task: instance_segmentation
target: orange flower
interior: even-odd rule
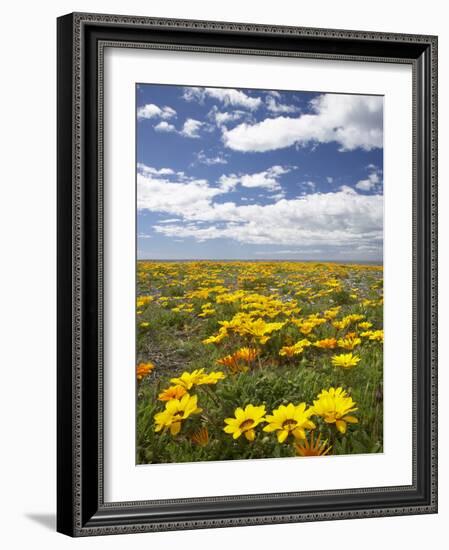
[[[310,434],[310,443],[307,438],[303,441],[301,441],[295,444],[297,455],[304,457],[317,456],[323,456],[329,453],[331,446],[327,446],[327,440],[321,442],[321,433],[315,441],[314,438],[314,433],[313,430]]]
[[[203,447],[207,445],[209,442],[209,435],[207,427],[203,427],[198,430],[192,434],[190,438],[192,442],[198,445]]]
[[[141,362],[143,363],[139,363],[136,369],[136,373],[137,379],[139,382],[145,377],[150,374],[155,367],[155,366],[152,362],[145,363]]]
[[[316,341],[313,345],[320,348],[325,349],[334,349],[337,345],[337,340],[334,338],[327,338],[320,340]]]
[[[159,394],[158,399],[161,401],[168,401],[174,399],[181,399],[187,392],[187,391],[183,386],[179,385],[174,385],[176,386],[171,386],[168,388],[164,390]]]
[[[222,358],[217,360],[217,363],[228,368],[232,371],[237,370],[238,368],[238,362],[234,354],[230,355],[228,355]]]
[[[218,364],[225,366],[234,374],[241,372],[245,372],[249,370],[249,365],[256,359],[257,355],[257,351],[255,348],[243,347],[238,350],[231,355],[228,355],[222,358],[217,360]]]
[[[247,362],[251,362],[255,360],[257,356],[258,352],[255,348],[242,347],[244,348],[241,348],[234,354],[237,359],[240,359]]]

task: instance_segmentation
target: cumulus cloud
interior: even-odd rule
[[[222,192],[219,188],[213,188],[209,186],[207,180],[195,179],[188,181],[183,181],[176,177],[172,178],[159,177],[152,175],[146,175],[139,171],[137,177],[137,206],[139,210],[146,209],[155,212],[165,213],[174,216],[179,216],[183,219],[195,218],[201,209],[209,210],[211,205],[211,199]]]
[[[239,90],[234,89],[218,88],[188,87],[184,89],[183,98],[187,101],[193,101],[204,102],[204,99],[208,97],[217,100],[226,106],[241,107],[251,110],[255,110],[261,106],[263,100],[259,97],[252,97]]]
[[[377,167],[373,165],[369,165],[370,172],[366,179],[361,180],[356,183],[355,187],[363,191],[369,192],[370,191],[377,190],[382,186],[381,171]]]
[[[172,124],[168,123],[165,121],[161,121],[156,125],[154,126],[154,130],[158,132],[172,133],[176,133],[182,136],[189,138],[200,138],[199,129],[203,126],[202,122],[194,119],[188,118],[184,123],[180,131]]]
[[[158,123],[158,124],[154,126],[154,130],[158,132],[163,132],[170,133],[175,132],[177,131],[175,126],[166,122],[167,121],[162,121]]]
[[[277,165],[275,165],[262,172],[247,174],[238,174],[222,175],[219,180],[222,189],[227,192],[233,190],[239,184],[247,188],[257,188],[255,187],[266,188],[273,191],[281,190],[281,187],[279,181],[280,176],[290,171],[290,168]]]
[[[183,224],[154,225],[155,231],[166,236],[191,237],[200,242],[219,238],[228,238],[242,243],[299,246],[303,245],[312,246],[357,247],[362,245],[371,246],[381,246],[382,238],[382,198],[376,195],[364,196],[358,194],[341,191],[335,193],[319,194],[311,194],[299,199],[288,200],[282,199],[271,205],[236,205],[232,203],[218,204],[211,203],[209,209],[201,214],[197,212],[194,219]],[[216,222],[205,225],[197,223],[198,219]]]
[[[303,114],[297,117],[290,117],[282,116],[266,119],[254,124],[242,123],[230,130],[224,129],[222,137],[225,147],[244,152],[262,152],[289,147],[296,144],[302,146],[309,144],[335,142],[339,144],[341,151],[350,151],[358,148],[369,150],[383,147],[383,98],[379,96],[371,96],[332,94],[324,94],[310,101],[311,113]]]
[[[160,107],[154,104],[146,104],[145,106],[139,107],[137,111],[137,115],[139,119],[149,119],[153,118],[168,119],[172,118],[176,116],[176,111],[170,107],[166,106]]]
[[[163,168],[159,169],[153,168],[155,167],[148,166],[142,163],[138,163],[137,166],[138,171],[144,174],[158,175],[162,176],[163,175],[171,175],[175,173],[172,169],[168,168]]]
[[[292,105],[288,105],[280,103],[271,95],[266,96],[266,107],[270,112],[278,114],[279,113],[294,113],[299,111],[299,107]]]
[[[208,119],[212,121],[216,126],[221,127],[228,124],[235,122],[242,119],[251,120],[251,114],[246,111],[235,109],[227,111],[221,111],[215,104],[207,115]]]
[[[188,118],[185,122],[182,129],[180,133],[186,137],[193,138],[198,138],[199,136],[198,132],[201,127],[203,123],[197,120],[190,118]]]
[[[335,192],[323,193],[311,193],[300,198],[290,199],[281,198],[272,204],[236,204],[230,201],[218,202],[218,198],[226,193],[222,185],[213,187],[204,179],[181,179],[177,174],[162,175],[140,170],[138,174],[138,210],[148,210],[171,216],[165,223],[159,222],[152,227],[156,232],[167,237],[192,238],[200,242],[221,238],[227,238],[241,243],[252,244],[279,245],[292,247],[335,247],[339,249],[379,251],[382,245],[383,203],[382,196],[361,194],[349,187],[344,187]]]

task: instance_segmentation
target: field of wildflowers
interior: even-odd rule
[[[326,263],[217,261],[167,262],[139,261],[137,267],[137,412],[137,464],[300,456],[314,456],[383,452],[383,270],[381,266]]]

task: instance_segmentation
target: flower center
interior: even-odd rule
[[[293,419],[288,419],[283,422],[282,427],[287,430],[292,430],[296,427],[297,423],[297,421]]]
[[[245,421],[240,424],[240,430],[245,430],[251,428],[254,424],[254,420],[252,419],[246,419]]]
[[[184,414],[184,411],[180,410],[173,414],[174,419],[175,418],[178,418],[176,417],[182,418]]]

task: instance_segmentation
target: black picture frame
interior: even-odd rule
[[[57,531],[72,536],[84,536],[166,530],[189,529],[427,513],[437,513],[437,37],[432,36],[151,18],[97,14],[74,13],[57,18],[58,50],[57,64],[58,96],[58,205],[58,287],[58,402]],[[316,58],[411,64],[413,72],[413,197],[413,396],[413,483],[409,486],[324,491],[172,500],[132,502],[105,503],[103,497],[102,461],[103,457],[102,298],[103,271],[102,262],[102,118],[102,48],[105,43],[114,43],[123,47],[161,45],[167,49],[218,51],[225,48],[226,54],[247,53],[255,55],[291,55]]]

